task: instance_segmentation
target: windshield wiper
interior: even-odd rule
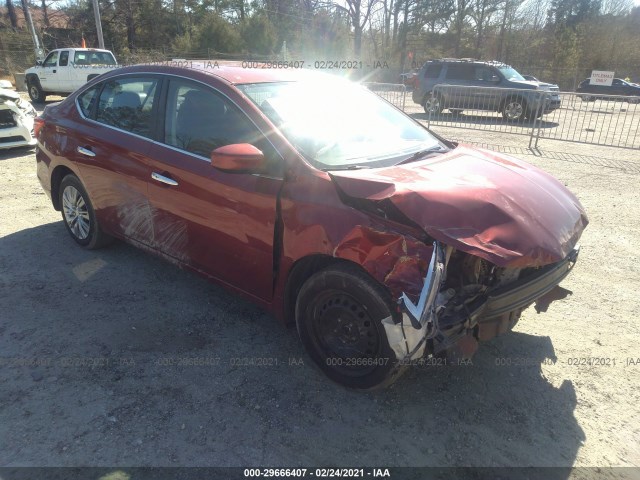
[[[351,164],[353,165],[348,165],[332,168],[325,168],[321,170],[326,172],[328,171],[347,170],[353,170],[366,169],[370,168],[369,166],[365,166],[356,164]]]
[[[431,153],[442,153],[449,150],[442,147],[438,145],[438,146],[428,148],[417,152],[412,155],[404,160],[401,161],[394,165],[399,165],[409,163],[417,160]]]

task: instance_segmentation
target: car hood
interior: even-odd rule
[[[553,263],[565,258],[574,247],[588,222],[584,209],[576,197],[552,176],[525,162],[497,153],[460,145],[452,151],[424,160],[403,165],[378,169],[331,172],[331,178],[343,196],[377,203],[378,209],[389,208],[389,202],[411,221],[419,226],[432,238],[503,267],[532,267]]]

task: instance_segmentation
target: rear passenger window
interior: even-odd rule
[[[67,66],[68,64],[69,55],[69,51],[62,51],[60,54],[59,61],[58,65],[62,67],[63,66]]]
[[[101,83],[89,89],[83,93],[78,96],[78,104],[80,109],[82,113],[85,117],[90,118],[92,113],[93,108],[97,98],[97,94],[101,86]]]
[[[426,68],[425,72],[424,77],[427,78],[437,79],[439,77],[442,70],[442,65],[430,65]]]
[[[452,64],[448,65],[446,76],[446,79],[465,80],[473,80],[474,76],[474,66],[470,64],[459,63],[461,64]]]
[[[97,121],[126,131],[147,137],[152,137],[152,110],[158,87],[158,80],[151,78],[129,78],[123,79],[115,79],[105,82],[98,102],[96,116]]]

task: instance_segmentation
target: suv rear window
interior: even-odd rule
[[[446,79],[467,80],[473,80],[474,76],[474,66],[471,64],[465,64],[461,63],[459,64],[452,64],[448,65],[446,76]]]

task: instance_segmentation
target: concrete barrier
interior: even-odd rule
[[[23,73],[14,73],[15,82],[15,86],[17,91],[27,91],[26,81],[25,78],[25,74]]]

